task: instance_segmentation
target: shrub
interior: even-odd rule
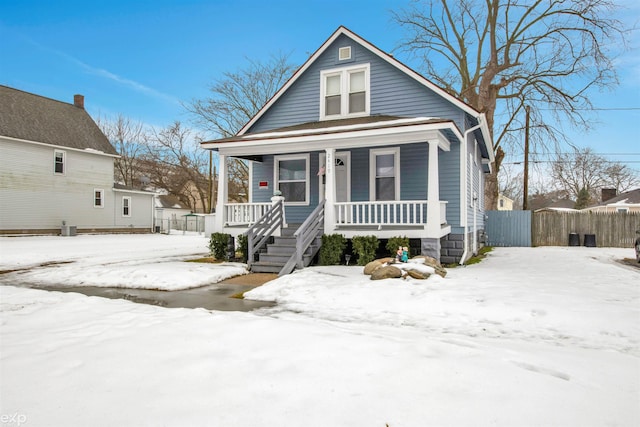
[[[237,236],[238,244],[238,250],[241,254],[242,263],[243,262],[247,263],[248,257],[248,238],[246,234],[241,234]]]
[[[386,246],[387,251],[389,251],[391,257],[395,257],[398,247],[407,247],[409,250],[409,239],[406,237],[393,237],[388,239]]]
[[[212,233],[209,244],[209,249],[211,254],[218,260],[227,260],[227,251],[229,240],[231,236],[225,233]]]
[[[353,237],[352,242],[353,251],[358,257],[357,264],[363,266],[375,259],[376,251],[379,245],[378,238],[374,235],[369,236],[357,236]]]
[[[322,245],[320,249],[319,262],[320,265],[335,265],[340,264],[341,258],[346,246],[346,240],[343,235],[340,234],[322,235]]]

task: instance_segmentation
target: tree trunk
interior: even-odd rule
[[[499,189],[498,174],[502,161],[505,155],[504,151],[500,147],[496,150],[495,157],[495,162],[492,163],[492,170],[490,174],[485,175],[485,210],[497,210]]]

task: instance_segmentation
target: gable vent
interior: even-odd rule
[[[345,47],[343,47],[339,49],[339,60],[346,60],[351,59],[351,47],[349,46]]]

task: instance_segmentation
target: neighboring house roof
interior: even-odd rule
[[[89,149],[112,155],[117,155],[116,151],[109,141],[83,107],[83,97],[79,106],[44,97],[12,88],[0,85],[0,135],[18,139],[83,150]]]
[[[189,208],[183,205],[175,196],[167,195],[161,195],[156,197],[155,206],[157,208],[163,208],[178,209],[189,210]]]
[[[142,189],[137,189],[132,187],[117,183],[114,183],[113,188],[115,191],[126,192],[141,194],[147,194],[154,195],[157,194],[153,191],[146,190]]]
[[[640,188],[626,192],[622,193],[604,202],[597,205],[586,208],[583,210],[591,210],[603,207],[627,206],[632,205],[640,205]]]

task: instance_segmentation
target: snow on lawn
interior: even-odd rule
[[[0,414],[21,416],[25,425],[110,426],[386,426],[565,426],[640,425],[640,271],[618,264],[613,260],[631,256],[631,250],[591,248],[499,248],[480,264],[451,270],[445,279],[370,281],[358,267],[316,267],[282,277],[250,292],[249,298],[277,301],[278,307],[247,313],[165,308],[66,293],[0,286]],[[150,262],[139,271],[153,273],[159,265]],[[119,270],[116,254],[105,269]],[[82,272],[82,263],[67,264]]]
[[[19,269],[23,270],[0,276],[0,283],[9,284],[18,282],[38,285],[120,287],[166,290],[178,290],[212,284],[228,278],[248,273],[246,265],[237,263],[208,264],[183,262],[187,260],[208,255],[208,240],[200,235],[179,233],[174,235],[149,234],[143,235],[79,235],[75,237],[43,236],[0,238],[0,270]]]

